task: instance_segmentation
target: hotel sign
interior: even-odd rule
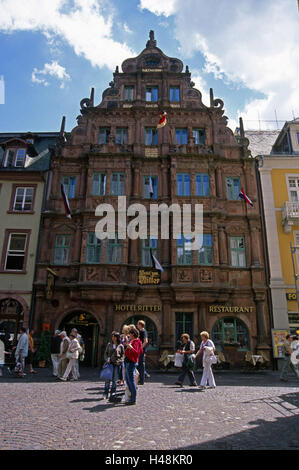
[[[140,268],[138,271],[138,284],[141,285],[156,285],[160,284],[161,280],[161,272],[157,270],[153,269],[144,269]]]
[[[138,305],[132,304],[115,304],[114,306],[114,310],[120,312],[118,311],[127,312],[161,312],[162,310],[162,306],[160,305],[148,305],[136,304]]]
[[[244,307],[238,306],[225,306],[219,305],[213,306],[209,306],[209,313],[251,313],[254,309],[254,307],[248,306]]]

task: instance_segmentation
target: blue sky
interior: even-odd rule
[[[27,131],[58,131],[63,114],[67,119],[66,127],[69,132],[76,124],[76,118],[80,112],[80,100],[89,95],[91,86],[95,86],[95,104],[100,103],[102,92],[107,88],[116,65],[121,66],[122,61],[138,54],[144,49],[150,29],[154,30],[158,45],[167,55],[180,58],[189,68],[196,86],[202,93],[204,104],[209,104],[208,95],[210,86],[214,89],[214,96],[222,99],[229,124],[234,129],[240,115],[244,118],[246,128],[276,128],[275,111],[279,121],[299,117],[299,81],[297,72],[299,60],[299,20],[297,0],[208,0],[168,0],[163,3],[158,0],[27,0],[0,0],[0,74],[5,78],[5,103],[0,105],[0,132]]]

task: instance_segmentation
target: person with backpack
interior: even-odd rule
[[[57,378],[58,374],[59,359],[60,349],[61,338],[60,335],[60,330],[56,330],[53,337],[51,339],[51,344],[50,348],[51,358],[53,367],[52,376]]]
[[[131,326],[128,332],[129,336],[129,342],[125,351],[125,379],[130,391],[130,399],[124,403],[128,405],[135,405],[137,396],[137,389],[135,379],[137,366],[140,354],[143,354],[142,344],[139,338],[139,333],[136,327]]]
[[[114,402],[118,401],[116,397],[116,393],[117,381],[119,378],[119,374],[124,358],[124,347],[121,343],[121,338],[119,333],[113,330],[112,335],[112,342],[108,342],[105,352],[105,361],[113,366],[112,380],[105,380],[105,387],[103,397],[105,399],[107,399],[109,394],[109,388],[110,392],[109,402]],[[110,387],[110,382],[112,383],[111,388]]]

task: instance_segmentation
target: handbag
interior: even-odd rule
[[[67,351],[66,353],[66,357],[69,359],[74,359],[75,358],[75,354],[73,352]]]
[[[181,353],[176,353],[175,356],[174,366],[177,367],[181,368],[183,365],[184,355],[180,354]]]
[[[100,380],[109,381],[107,380],[111,381],[113,376],[113,365],[111,364],[105,364],[102,369],[100,373]]]

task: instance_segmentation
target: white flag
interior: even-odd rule
[[[46,155],[49,151],[50,150],[46,149],[43,151],[35,157],[29,157],[27,154],[26,157],[24,167],[26,168],[37,162],[39,159]]]

